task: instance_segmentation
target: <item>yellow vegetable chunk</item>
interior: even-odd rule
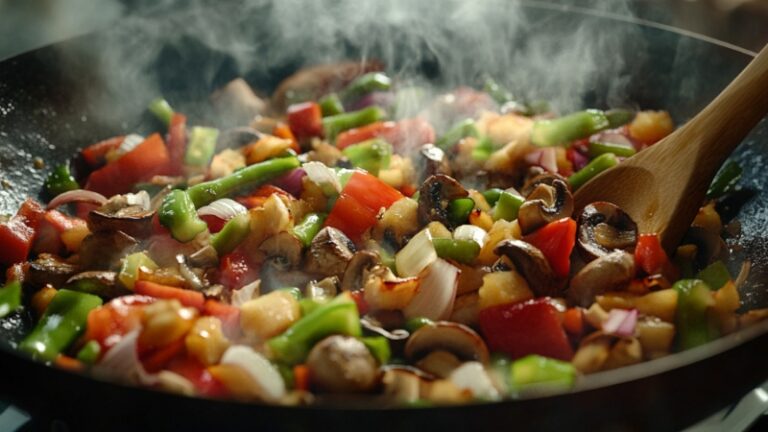
[[[247,302],[241,306],[240,321],[241,327],[245,335],[264,340],[284,332],[287,328],[301,317],[300,307],[298,302],[292,294],[286,291],[275,291]]]
[[[534,298],[533,292],[530,289],[527,282],[520,274],[515,271],[504,271],[486,274],[483,278],[483,284],[479,290],[479,301],[478,306],[481,310],[491,306],[510,303],[515,303]]]
[[[185,343],[188,353],[206,366],[218,363],[225,351],[230,346],[230,342],[223,333],[221,321],[215,317],[206,316],[199,318],[186,336]]]

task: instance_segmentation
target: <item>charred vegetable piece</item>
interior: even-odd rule
[[[510,367],[510,378],[511,390],[518,393],[533,389],[564,390],[570,388],[575,383],[576,371],[572,364],[567,362],[562,361],[537,355],[530,355],[513,362]]]
[[[740,165],[733,161],[729,161],[719,170],[706,193],[706,197],[709,199],[716,199],[732,191],[740,179],[743,171]]]
[[[160,97],[151,101],[148,107],[149,111],[153,114],[162,122],[167,126],[170,124],[174,111],[168,102],[164,98]]]
[[[433,238],[432,242],[439,258],[451,259],[464,264],[468,264],[472,263],[479,253],[480,249],[480,245],[476,242],[472,240],[464,240],[445,238]]]
[[[335,138],[340,132],[372,123],[376,122],[385,118],[386,114],[384,110],[376,106],[372,106],[360,110],[326,117],[322,119],[323,128],[325,136],[331,139]]]
[[[211,236],[211,244],[216,250],[220,256],[230,253],[233,250],[246,238],[250,231],[250,218],[248,213],[244,213],[236,216],[228,221],[224,226],[221,231]]]
[[[51,173],[46,180],[45,185],[46,190],[50,196],[56,196],[64,192],[72,190],[79,189],[79,185],[71,173],[68,165],[64,164],[56,167]]]
[[[297,158],[293,156],[287,157],[277,158],[268,160],[248,166],[237,171],[230,175],[214,180],[198,184],[189,188],[187,193],[193,204],[197,208],[210,203],[220,198],[227,197],[239,189],[247,187],[257,186],[300,166]]]
[[[84,330],[89,312],[102,304],[102,300],[98,297],[90,294],[81,293],[61,288],[56,294],[48,305],[44,314],[31,333],[27,335],[21,343],[19,349],[29,354],[34,358],[48,362],[54,360],[57,355],[71,344]]]
[[[197,126],[192,128],[184,161],[186,165],[194,167],[203,168],[207,167],[211,160],[215,152],[216,144],[219,134],[219,130],[214,128]]]
[[[0,318],[4,317],[15,311],[21,304],[21,282],[17,280],[13,280],[6,283],[0,290]]]
[[[684,279],[676,282],[673,286],[678,295],[676,318],[676,328],[677,342],[681,349],[689,349],[706,343],[718,336],[716,328],[708,321],[707,312],[708,308],[714,304],[714,300],[711,289],[703,281],[695,279]]]
[[[305,247],[309,246],[314,238],[322,227],[327,215],[323,213],[308,213],[300,223],[294,226],[293,231],[294,235],[300,240]]]
[[[387,142],[382,139],[370,139],[344,148],[343,153],[355,167],[362,168],[374,175],[378,175],[380,170],[388,168],[390,163],[390,159],[392,154],[392,146]]]
[[[465,119],[452,127],[435,142],[435,145],[440,148],[445,150],[451,148],[462,139],[468,137],[479,137],[480,135],[475,123],[472,119]]]
[[[318,102],[321,109],[322,115],[324,117],[340,114],[345,112],[342,102],[337,93],[330,93],[319,100]]]
[[[468,196],[468,192],[458,181],[451,177],[441,174],[429,176],[419,190],[418,203],[418,211],[419,221],[425,224],[431,221],[438,221],[449,227],[453,226],[449,217],[449,213],[448,209],[451,202],[456,199],[463,198]]]
[[[569,177],[568,181],[571,187],[574,191],[602,172],[618,164],[617,156],[612,153],[606,153],[597,157],[591,161],[583,168]]]
[[[302,318],[282,334],[267,341],[268,345],[277,360],[292,365],[298,364],[305,360],[313,344],[328,335],[337,334],[357,337],[361,335],[360,321],[356,303],[348,295],[341,295],[330,302],[314,310]]]
[[[183,242],[191,241],[197,235],[207,229],[207,225],[203,220],[199,218],[192,200],[187,192],[177,189],[170,192],[165,198],[158,212],[160,223],[171,231],[172,236],[177,240]]]
[[[597,110],[585,110],[554,119],[550,120],[539,120],[534,123],[531,137],[531,141],[534,145],[544,147],[562,145],[577,139],[584,138],[606,129],[610,126],[609,121],[604,112]]]

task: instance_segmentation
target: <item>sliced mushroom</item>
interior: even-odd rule
[[[306,269],[311,272],[327,276],[335,275],[340,276],[344,273],[355,252],[355,248],[354,244],[344,233],[337,229],[332,227],[326,227],[319,231],[312,241],[307,256]]]
[[[301,259],[302,246],[300,241],[295,236],[285,231],[283,231],[264,240],[258,248],[265,253],[267,259],[276,259],[285,265],[286,269],[292,269],[297,268],[300,263]]]
[[[409,360],[416,361],[434,351],[443,350],[451,353],[463,360],[474,360],[486,364],[489,360],[489,351],[483,339],[472,329],[464,325],[446,321],[440,321],[430,325],[422,326],[411,335],[406,344],[404,354]]]
[[[188,257],[188,263],[195,267],[202,268],[206,268],[217,267],[219,264],[219,260],[218,253],[215,248],[211,245],[206,245]]]
[[[364,274],[380,263],[380,258],[377,253],[367,250],[362,250],[355,253],[349,262],[344,272],[341,284],[342,291],[357,291],[363,288],[364,284]]]
[[[116,273],[111,271],[87,271],[75,275],[68,279],[66,283],[66,288],[95,295],[108,299],[131,293],[117,284],[116,279]]]
[[[423,182],[427,178],[433,175],[442,174],[449,176],[451,175],[451,169],[449,161],[444,151],[438,147],[432,144],[424,144],[419,150],[419,180]]]
[[[555,297],[561,295],[562,282],[558,280],[547,259],[539,249],[529,243],[519,240],[504,240],[498,244],[494,250],[494,254],[506,256],[511,260],[518,272],[522,274],[532,291],[538,296],[551,296]]]
[[[608,291],[616,291],[625,288],[635,275],[635,264],[633,255],[621,250],[616,250],[589,263],[572,278],[568,290],[568,296],[571,301],[581,306],[586,307],[593,303],[596,296]]]
[[[536,186],[519,209],[518,216],[518,222],[521,228],[522,234],[528,234],[545,225],[550,222],[567,217],[570,217],[573,212],[573,197],[566,183],[559,179],[554,179],[551,185],[542,183]]]
[[[520,190],[521,194],[525,197],[528,197],[539,185],[543,184],[551,186],[553,185],[555,180],[559,180],[567,184],[567,180],[562,176],[558,174],[549,172],[538,166],[534,166],[529,168],[528,174],[523,186]]]
[[[425,224],[431,221],[438,221],[447,226],[452,226],[448,218],[448,207],[450,202],[455,199],[468,196],[467,190],[456,180],[446,175],[439,174],[428,177],[419,189],[418,212],[419,220],[421,224]]]
[[[104,231],[102,232],[95,232],[89,235],[84,239],[79,252],[80,264],[84,267],[93,269],[106,270],[117,268],[121,258],[137,250],[138,244],[136,239],[121,231]]]
[[[93,232],[100,232],[121,231],[134,238],[146,238],[153,232],[152,220],[155,214],[155,210],[150,210],[151,206],[150,198],[146,191],[136,194],[117,195],[111,198],[102,206],[90,212],[88,216],[88,227]]]
[[[440,378],[447,378],[453,370],[457,369],[463,363],[455,355],[447,351],[441,350],[437,350],[431,352],[416,363],[416,366],[421,370]]]
[[[35,287],[41,287],[48,284],[58,287],[63,286],[70,277],[77,273],[79,267],[62,260],[58,256],[46,253],[42,253],[34,260],[29,263],[28,280],[29,284]]]
[[[318,281],[313,280],[307,284],[304,291],[307,298],[317,300],[329,300],[336,296],[339,290],[341,284],[338,277],[334,276],[330,276]]]
[[[412,402],[420,399],[426,391],[430,384],[435,378],[427,374],[416,368],[408,366],[388,366],[383,369],[382,381],[384,394],[399,403]]]
[[[590,261],[598,257],[606,255],[612,251],[618,249],[630,252],[634,250],[638,235],[637,226],[630,216],[617,206],[607,202],[596,202],[586,206],[581,213],[578,220],[577,244],[585,260]]]
[[[322,340],[313,347],[308,357],[307,364],[313,384],[318,390],[337,393],[353,393],[368,392],[377,386],[380,376],[377,363],[365,345],[359,340],[353,337],[337,335],[333,335]]]

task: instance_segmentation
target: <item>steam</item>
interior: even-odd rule
[[[630,72],[618,53],[641,40],[634,26],[597,26],[591,21],[555,19],[552,13],[542,13],[542,9],[557,7],[548,3],[532,2],[444,0],[438,1],[402,0],[382,1],[344,0],[308,2],[299,0],[244,0],[232,2],[146,2],[140,15],[129,18],[97,41],[106,47],[97,60],[102,80],[87,99],[94,112],[118,116],[134,113],[157,95],[170,95],[172,103],[190,103],[184,112],[204,111],[193,102],[207,103],[207,93],[238,75],[245,77],[266,95],[282,76],[301,66],[343,60],[381,59],[392,76],[440,88],[478,84],[483,76],[490,76],[509,87],[519,98],[551,100],[558,111],[565,112],[583,107],[585,100],[597,98],[605,105],[625,105],[623,97]],[[631,15],[624,2],[607,0],[593,3],[592,8]]]

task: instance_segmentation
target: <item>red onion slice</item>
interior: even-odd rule
[[[421,279],[419,290],[403,311],[406,318],[425,317],[432,320],[438,320],[447,319],[452,312],[458,285],[459,269],[443,259],[437,259],[419,274]]]
[[[552,173],[558,173],[556,148],[552,147],[546,148],[535,150],[525,155],[525,160],[528,164],[539,166]]]
[[[302,180],[306,173],[302,168],[297,168],[274,179],[272,184],[284,190],[295,197],[299,198],[303,189]]]
[[[247,208],[241,204],[229,198],[222,198],[198,209],[198,216],[204,216],[208,215],[216,217],[226,221],[231,219],[236,216],[247,212]]]
[[[608,318],[603,322],[602,327],[603,332],[607,334],[622,337],[630,337],[634,336],[638,313],[636,309],[629,310],[621,309],[612,309],[609,314]]]
[[[85,203],[94,204],[99,206],[104,205],[107,201],[106,197],[96,192],[82,189],[78,189],[74,190],[68,191],[58,195],[49,202],[47,209],[54,209],[62,205],[70,203]]]

